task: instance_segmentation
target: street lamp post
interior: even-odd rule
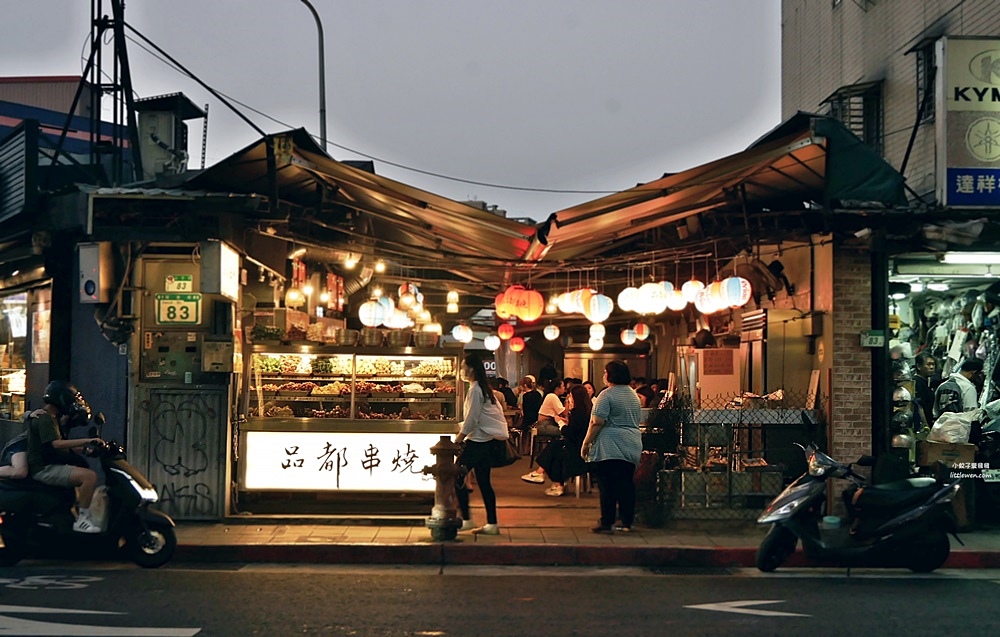
[[[312,13],[316,23],[318,34],[319,102],[320,128],[320,134],[323,150],[327,150],[326,111],[325,68],[324,41],[323,27],[320,17],[318,13],[309,0],[301,0],[309,9]]]

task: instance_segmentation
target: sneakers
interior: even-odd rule
[[[469,531],[475,529],[475,523],[471,520],[464,520],[459,532]]]
[[[479,528],[473,529],[472,533],[476,534],[496,536],[500,535],[500,532],[498,524],[486,524]]]
[[[88,511],[80,511],[76,520],[73,525],[73,531],[82,533],[93,534],[100,533],[102,530],[93,519],[90,515]]]
[[[556,497],[564,495],[564,487],[561,485],[554,485],[545,490],[545,495],[550,496]]]
[[[614,531],[626,533],[630,533],[633,529],[629,526],[617,525],[614,526]]]
[[[545,480],[544,474],[537,472],[532,472],[521,476],[521,479],[525,481],[530,483],[543,484]]]

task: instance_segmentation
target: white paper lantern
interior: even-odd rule
[[[618,307],[624,311],[635,311],[635,306],[638,295],[638,290],[634,287],[627,287],[618,294],[617,303]]]
[[[722,282],[723,294],[729,308],[736,308],[744,306],[750,299],[752,295],[752,287],[749,281],[743,277],[735,276],[726,278]]]
[[[358,316],[363,325],[370,327],[377,327],[385,322],[386,314],[386,310],[378,301],[370,300],[359,306]]]
[[[659,314],[666,310],[667,306],[667,291],[662,287],[660,283],[646,283],[640,287],[634,305],[634,311],[644,315],[654,315]]]
[[[550,324],[544,328],[543,333],[544,336],[547,340],[552,341],[556,340],[560,334],[560,330],[558,326]]]
[[[590,297],[589,302],[583,312],[584,316],[593,323],[601,323],[609,317],[614,307],[614,303],[611,298],[601,294],[595,294]]]
[[[597,338],[593,337],[589,339],[588,344],[591,349],[595,351],[601,350],[603,348],[604,342],[602,338]]]
[[[490,334],[484,338],[483,343],[485,348],[491,351],[495,351],[499,348],[501,344],[501,340],[498,336],[494,334]]]
[[[667,304],[668,309],[675,311],[682,311],[687,306],[688,301],[680,290],[675,289],[668,295]]]
[[[598,338],[603,339],[606,334],[606,330],[604,325],[599,323],[591,325],[589,329],[589,334],[591,338]]]
[[[453,338],[457,341],[463,343],[470,343],[473,337],[473,332],[471,328],[464,324],[458,324],[453,328],[451,333]]]
[[[714,304],[708,289],[702,289],[698,294],[694,302],[696,309],[701,313],[706,315],[714,313],[719,309]]]
[[[636,334],[634,330],[630,329],[623,329],[620,334],[621,342],[625,345],[633,345],[636,341]]]
[[[698,295],[705,287],[705,283],[693,278],[692,279],[684,283],[681,289],[681,291],[686,301],[690,303],[694,303]]]

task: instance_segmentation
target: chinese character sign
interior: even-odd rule
[[[241,461],[244,465],[244,488],[251,490],[367,491],[410,492],[432,492],[434,487],[433,477],[420,473],[424,466],[435,464],[435,459],[429,449],[439,441],[440,434],[396,433],[246,432],[246,450]]]

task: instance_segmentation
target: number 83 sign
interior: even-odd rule
[[[156,324],[200,324],[200,315],[202,295],[197,293],[189,294],[155,294],[156,308]]]

